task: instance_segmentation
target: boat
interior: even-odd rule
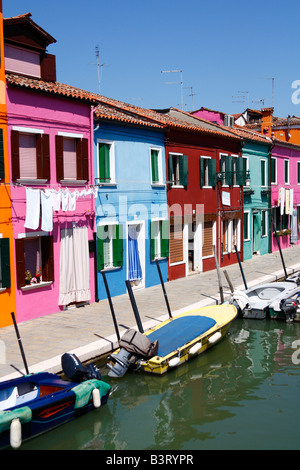
[[[158,375],[162,375],[201,354],[219,342],[225,335],[231,323],[237,316],[237,308],[233,305],[220,305],[204,307],[183,313],[175,317],[170,318],[144,333],[131,329],[127,330],[119,341],[120,348],[108,357],[109,376],[118,378],[123,376],[128,369]]]
[[[58,375],[47,372],[28,374],[11,380],[0,382],[0,448],[19,448],[24,441],[51,430],[67,422],[71,421],[88,412],[103,405],[107,402],[111,386],[102,381],[100,373],[92,363],[84,367],[76,355],[67,353],[62,356],[62,365],[65,375],[73,380],[65,380]]]
[[[271,303],[281,298],[285,295],[288,295],[291,291],[297,287],[297,281],[289,279],[289,281],[266,283],[244,290],[234,290],[231,295],[229,302],[237,306],[240,317],[250,319],[266,319],[269,315],[269,308]]]
[[[300,312],[300,286],[298,285],[286,293],[284,293],[274,300],[269,306],[269,310],[270,318],[278,320],[284,320],[288,323],[291,323],[296,320],[297,321],[299,320]]]

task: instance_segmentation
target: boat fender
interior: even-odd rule
[[[176,367],[180,362],[180,358],[178,357],[174,357],[176,358],[172,358],[169,362],[169,367]]]
[[[210,338],[208,338],[209,343],[212,344],[219,340],[221,337],[222,336],[220,332],[218,332],[214,333]]]
[[[19,419],[18,418],[14,418],[11,423],[10,428],[10,444],[12,448],[16,449],[20,447],[22,442],[22,434],[21,423]]]
[[[199,342],[195,344],[190,348],[189,353],[189,354],[193,355],[197,353],[202,347],[202,342]]]
[[[95,408],[99,408],[101,405],[101,401],[100,392],[98,388],[94,388],[92,392],[93,405]]]

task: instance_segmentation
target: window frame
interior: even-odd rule
[[[297,161],[297,184],[300,185],[300,161]]]
[[[271,186],[272,184],[277,185],[277,157],[275,157],[271,156],[270,162],[271,168],[270,176],[271,180]],[[275,181],[272,181],[272,160],[274,163],[274,175]]]
[[[89,143],[88,139],[83,137],[85,136],[81,133],[72,133],[60,131],[55,135],[55,144],[56,166],[56,179],[58,183],[70,185],[71,184],[86,184],[89,180]],[[75,139],[76,153],[76,179],[64,179],[64,160],[63,143],[63,139]]]
[[[150,165],[151,185],[154,186],[164,186],[163,176],[162,157],[162,149],[158,147],[150,147],[149,152],[150,150]],[[152,152],[157,152],[157,165],[158,179],[157,181],[153,180],[153,163]]]
[[[200,184],[201,188],[205,189],[209,189],[214,188],[217,184],[217,180],[216,161],[213,157],[204,155],[200,155]]]
[[[249,210],[245,210],[247,211],[244,211],[244,228],[243,232],[244,236],[244,241],[249,241],[251,240],[250,219],[251,221],[250,216],[251,214]],[[245,236],[245,217],[247,220],[247,227],[246,225],[247,230],[246,239]]]
[[[284,159],[284,179],[285,185],[290,185],[290,163],[289,159]]]
[[[110,271],[119,269],[123,267],[124,263],[123,233],[123,225],[113,221],[102,221],[97,227],[97,271]],[[113,233],[113,237],[110,237],[111,253],[111,258],[112,262],[110,266],[105,266],[104,245],[105,238],[103,236],[106,225],[108,227],[108,231]]]
[[[168,160],[169,180],[170,185],[174,188],[183,188],[188,186],[188,156],[181,153],[169,152]],[[179,174],[177,179],[173,178],[175,175],[174,168],[174,164],[175,158],[177,162],[176,165],[177,168],[175,172]]]
[[[267,183],[267,163],[266,159],[260,159],[260,169],[261,179],[260,177],[261,183],[261,187],[266,188],[268,186]],[[264,175],[263,174],[263,167],[264,169]],[[263,179],[263,175],[264,177]],[[264,181],[262,180],[264,179]]]
[[[167,219],[152,219],[150,223],[150,260],[152,261],[164,259],[169,257],[169,223]],[[159,250],[156,249],[157,243],[159,244]],[[158,230],[156,229],[158,224]]]

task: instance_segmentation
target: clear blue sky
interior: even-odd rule
[[[39,0],[3,0],[3,15],[9,17],[30,12],[33,20],[55,38],[58,42],[48,47],[48,52],[56,55],[58,81],[98,93],[98,76],[96,63],[95,46],[99,45],[101,70],[101,94],[146,108],[181,107],[180,73],[161,73],[162,70],[182,70],[184,110],[198,109],[202,106],[230,113],[238,113],[244,109],[244,103],[233,103],[245,99],[245,107],[260,108],[262,104],[254,102],[263,99],[265,107],[272,106],[272,81],[262,77],[274,78],[274,115],[285,117],[289,114],[300,116],[300,105],[292,103],[292,82],[300,79],[300,59],[299,38],[300,4],[299,0],[251,0],[209,0],[53,0],[43,2]]]

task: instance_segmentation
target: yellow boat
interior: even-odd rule
[[[110,368],[109,377],[122,377],[128,368],[152,374],[163,375],[172,368],[177,367],[204,352],[222,339],[225,335],[231,323],[237,316],[237,310],[234,305],[222,304],[223,305],[210,306],[197,309],[172,317],[144,333],[131,329],[124,334],[129,338],[124,341],[122,336],[120,343],[120,349],[110,356],[108,366]],[[145,349],[142,353],[139,349],[143,340],[145,344]]]

